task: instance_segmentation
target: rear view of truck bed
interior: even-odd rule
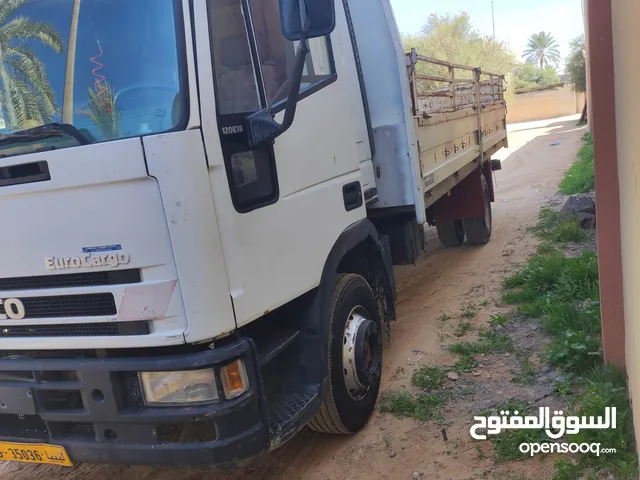
[[[417,144],[419,155],[420,168],[424,184],[426,208],[433,204],[499,149],[507,146],[506,115],[506,104],[504,98],[504,79],[502,75],[484,72],[479,68],[458,65],[420,55],[414,49],[406,55]]]

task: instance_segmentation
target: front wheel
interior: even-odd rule
[[[369,285],[363,277],[352,274],[341,274],[336,279],[331,297],[329,349],[328,361],[329,371],[329,386],[319,410],[308,426],[314,430],[325,433],[338,434],[354,434],[365,426],[374,410],[380,386],[382,366],[382,323],[376,299]]]

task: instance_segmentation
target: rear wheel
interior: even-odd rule
[[[483,192],[484,212],[484,216],[463,220],[464,228],[468,243],[472,245],[483,245],[488,243],[491,237],[492,231],[492,214],[489,187],[483,174],[481,178]]]
[[[308,425],[313,429],[320,432],[336,434],[354,434],[365,426],[374,409],[380,385],[382,365],[382,327],[376,299],[368,283],[360,276],[352,274],[343,274],[336,278],[331,298],[329,352],[328,358],[329,368],[329,388],[325,395],[321,408]]]
[[[436,224],[438,236],[443,246],[450,247],[454,247],[462,245],[464,241],[465,235],[464,225],[462,220],[452,220],[454,221],[440,222]]]

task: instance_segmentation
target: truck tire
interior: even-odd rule
[[[354,434],[364,427],[374,410],[380,386],[382,366],[382,324],[377,301],[369,285],[362,276],[351,274],[341,274],[336,278],[332,292],[330,312],[330,328],[328,356],[328,388],[319,410],[309,424],[310,428],[319,432],[334,434]]]
[[[467,240],[470,245],[483,245],[488,243],[491,237],[492,231],[492,214],[489,187],[483,174],[481,178],[483,193],[484,208],[485,212],[484,216],[467,219],[463,219],[464,229],[466,234]]]
[[[456,247],[461,245],[464,243],[465,233],[463,222],[462,220],[452,220],[454,221],[441,222],[436,225],[438,236],[441,243],[446,247]]]

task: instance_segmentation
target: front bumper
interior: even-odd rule
[[[0,360],[0,441],[54,444],[64,446],[74,462],[179,466],[231,464],[255,455],[268,448],[268,422],[253,342],[242,338],[228,346],[197,353],[169,356],[118,358],[33,359],[20,357]],[[236,399],[199,406],[179,407],[147,407],[143,405],[137,371],[174,371],[223,365],[237,358],[242,358],[245,364],[251,388]]]

